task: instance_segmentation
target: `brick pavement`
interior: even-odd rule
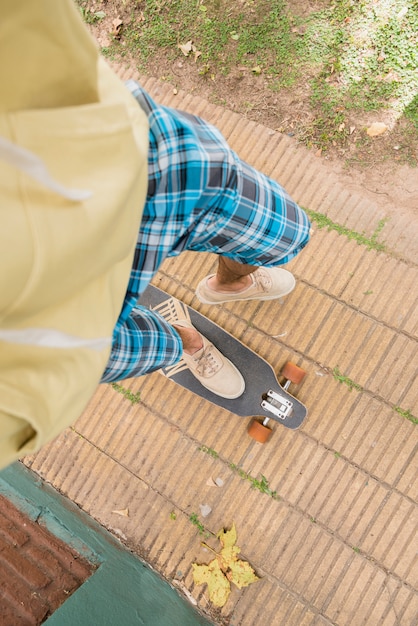
[[[270,176],[276,177],[302,206],[329,217],[331,229],[314,227],[312,242],[290,265],[298,286],[283,302],[237,303],[219,307],[200,306],[192,291],[200,278],[215,267],[214,257],[189,253],[165,263],[155,283],[205,313],[271,362],[277,371],[290,357],[309,372],[297,395],[309,408],[308,420],[297,433],[278,427],[265,447],[247,438],[246,421],[210,405],[155,374],[124,383],[142,396],[140,405],[133,405],[109,386],[101,386],[78,422],[26,463],[129,545],[220,624],[239,626],[363,625],[414,626],[418,613],[416,537],[417,525],[417,426],[405,416],[418,417],[417,329],[418,244],[413,227],[394,215],[389,222],[380,207],[343,188],[324,165],[292,140],[194,96],[173,93],[171,87],[148,78],[144,84],[159,101],[199,114],[216,124],[239,154]],[[222,611],[213,611],[204,588],[193,585],[191,563],[211,560],[190,517],[195,512],[210,533],[235,521],[243,557],[250,561],[263,580],[243,590],[234,590]],[[263,476],[278,499],[253,486]],[[209,504],[213,512],[203,519],[199,505]],[[375,242],[384,242],[384,251],[373,250]],[[112,511],[128,508],[127,518]],[[215,478],[222,478],[223,487],[212,486]]]
[[[35,626],[44,622],[71,594],[75,592],[92,573],[95,567],[79,555],[65,543],[57,538],[39,524],[17,509],[8,499],[0,494],[0,626]]]

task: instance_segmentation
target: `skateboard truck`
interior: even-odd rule
[[[278,418],[284,420],[293,413],[293,403],[285,397],[270,389],[267,393],[265,399],[262,400],[261,407],[266,411],[270,412]],[[292,382],[288,379],[283,386],[284,391],[286,391]],[[263,425],[267,425],[270,418],[266,417],[263,422]]]
[[[252,420],[248,428],[248,434],[254,439],[260,443],[266,443],[272,434],[272,429],[268,426],[269,419],[281,420],[283,421],[292,417],[294,405],[292,401],[287,397],[290,395],[287,391],[291,383],[298,384],[302,381],[306,373],[304,370],[293,363],[287,362],[283,368],[281,374],[287,380],[280,387],[284,394],[274,391],[270,389],[267,393],[263,395],[261,406],[265,411],[271,414],[271,416],[265,416],[262,422],[256,419]]]

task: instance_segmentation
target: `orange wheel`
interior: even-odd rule
[[[304,370],[295,364],[291,362],[287,362],[283,368],[281,373],[283,377],[295,384],[299,384],[302,381],[306,374],[305,370]]]
[[[249,436],[255,440],[260,443],[266,443],[269,439],[273,431],[268,427],[264,425],[260,422],[256,420],[252,420],[248,428],[248,432]]]

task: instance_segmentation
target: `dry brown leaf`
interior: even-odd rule
[[[129,517],[129,510],[127,507],[126,509],[118,510],[113,510],[112,513],[122,516],[127,517]]]
[[[387,128],[388,129],[387,125],[381,122],[373,122],[370,127],[368,127],[366,131],[368,135],[372,137],[381,135],[386,132]]]
[[[184,44],[178,44],[178,47],[182,52],[185,56],[188,56],[192,50],[193,43],[192,40],[190,40]]]

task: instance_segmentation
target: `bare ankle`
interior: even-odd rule
[[[177,331],[180,336],[183,345],[183,349],[187,354],[191,355],[203,348],[203,342],[201,337],[199,333],[193,328],[187,328],[173,324],[174,327]]]
[[[250,286],[252,282],[250,275],[241,276],[234,280],[226,282],[219,279],[218,275],[215,275],[208,279],[207,283],[208,287],[218,292],[238,292],[244,290]]]

